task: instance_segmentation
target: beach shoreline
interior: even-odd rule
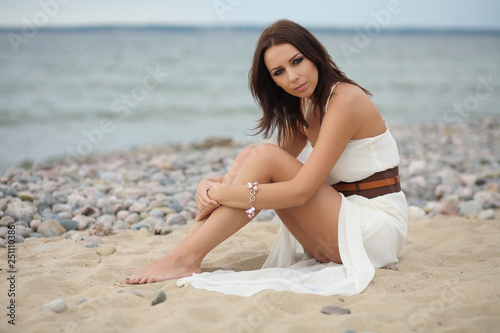
[[[267,291],[248,298],[224,295],[188,287],[178,288],[174,281],[143,286],[128,286],[123,284],[125,272],[136,269],[171,250],[189,230],[196,212],[193,195],[201,178],[224,174],[245,143],[220,138],[192,144],[147,146],[131,150],[85,156],[76,159],[34,163],[29,169],[14,167],[0,173],[0,247],[6,247],[0,268],[0,303],[6,314],[0,324],[0,331],[14,331],[18,328],[28,332],[144,331],[158,332],[168,328],[196,332],[272,332],[331,331],[332,326],[343,332],[347,330],[377,332],[487,332],[500,325],[499,294],[494,287],[500,282],[499,247],[497,239],[500,231],[500,120],[485,119],[447,124],[388,125],[400,150],[402,186],[410,206],[409,234],[396,269],[378,269],[373,281],[362,294],[350,297],[328,297]],[[209,254],[202,264],[204,270],[228,269],[237,270],[258,269],[265,259],[274,240],[278,227],[272,211],[264,211],[252,222]],[[319,310],[328,304],[350,309],[351,315],[325,315]],[[152,306],[150,302],[153,292],[160,289],[167,293],[166,302]],[[48,309],[47,304],[63,298],[57,309]]]

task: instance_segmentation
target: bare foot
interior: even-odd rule
[[[143,284],[160,282],[190,276],[194,273],[200,273],[201,269],[199,264],[186,264],[186,261],[170,253],[156,260],[140,269],[137,275],[131,278],[126,278],[124,283],[131,284]]]

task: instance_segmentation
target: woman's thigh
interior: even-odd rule
[[[338,219],[342,200],[340,194],[325,182],[304,205],[281,210],[276,213],[281,216],[283,222],[290,231],[310,254],[320,261],[333,261],[339,263],[341,262],[338,247]],[[286,181],[294,178],[299,171],[303,164],[295,158],[277,146],[266,144],[255,148],[250,154],[248,158],[251,162],[255,162],[255,167],[267,168],[270,178],[274,182]]]

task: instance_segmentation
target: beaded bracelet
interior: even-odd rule
[[[248,215],[249,218],[253,218],[255,215],[255,210],[256,210],[253,204],[254,204],[256,198],[256,194],[258,190],[258,182],[254,182],[254,183],[249,182],[248,181],[247,186],[250,190],[250,198],[249,202],[250,204],[250,208],[245,211]]]

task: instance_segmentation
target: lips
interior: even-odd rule
[[[300,85],[296,88],[293,90],[300,92],[304,91],[307,83],[304,83]]]

